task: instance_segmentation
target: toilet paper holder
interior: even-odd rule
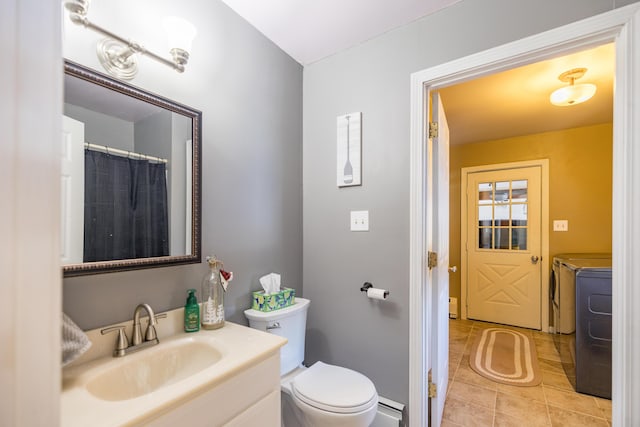
[[[367,290],[373,288],[373,285],[369,282],[365,282],[361,288],[360,287],[361,292],[367,292]],[[385,290],[384,292],[384,296],[386,299],[389,295],[391,293],[387,290]]]

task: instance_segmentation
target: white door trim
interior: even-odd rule
[[[640,106],[632,101],[640,99],[640,84],[636,83],[640,71],[640,4],[635,3],[631,5],[421,71],[411,74],[410,158],[410,255],[409,402],[409,421],[412,426],[427,425],[426,386],[427,356],[430,350],[425,334],[429,329],[427,310],[431,310],[430,283],[424,267],[426,249],[424,245],[426,229],[425,204],[434,202],[425,196],[426,141],[424,137],[425,119],[428,115],[428,105],[424,102],[429,91],[456,83],[610,42],[616,41],[616,62],[614,102],[613,172],[613,314],[613,425],[630,425],[640,423],[640,408],[636,404],[640,399],[640,363],[634,362],[634,355],[640,354],[640,340],[633,336],[634,328],[640,324],[640,292],[634,291],[633,283],[640,283],[640,227],[640,173],[634,171],[633,165],[640,164]]]
[[[460,215],[461,231],[460,236],[461,260],[460,264],[461,284],[461,319],[467,319],[467,278],[466,274],[467,258],[467,253],[464,249],[467,236],[467,197],[464,190],[467,185],[468,175],[477,172],[533,167],[541,167],[541,272],[541,323],[543,332],[548,332],[549,326],[549,306],[548,302],[549,288],[549,249],[549,159],[540,159],[535,160],[468,167],[461,169],[461,202]]]
[[[6,65],[2,71],[2,95],[0,99],[0,124],[4,137],[0,147],[0,193],[3,199],[0,214],[0,346],[0,426],[58,426],[60,417],[61,357],[61,317],[62,277],[60,263],[60,192],[63,78],[61,35],[61,2],[34,0],[3,0],[0,4],[0,33]]]

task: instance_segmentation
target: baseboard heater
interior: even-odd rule
[[[405,427],[405,405],[402,404],[383,397],[379,397],[378,409],[376,417],[370,427]]]
[[[449,297],[449,318],[452,319],[457,319],[458,315],[457,304],[457,298],[453,297]]]

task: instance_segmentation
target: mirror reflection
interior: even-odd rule
[[[189,262],[200,262],[199,243],[200,112],[146,92],[70,62],[65,61],[63,136],[62,186],[62,259],[65,275],[84,274]]]

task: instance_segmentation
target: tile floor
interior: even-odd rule
[[[539,365],[543,372],[543,380],[540,385],[533,387],[521,387],[505,385],[488,380],[474,372],[469,366],[469,351],[479,329],[498,326],[488,323],[465,320],[450,320],[449,355],[449,383],[444,411],[442,427],[462,426],[503,427],[555,426],[568,427],[611,426],[611,401],[575,392],[564,372],[550,334],[524,329],[515,329],[532,335],[537,349]]]

